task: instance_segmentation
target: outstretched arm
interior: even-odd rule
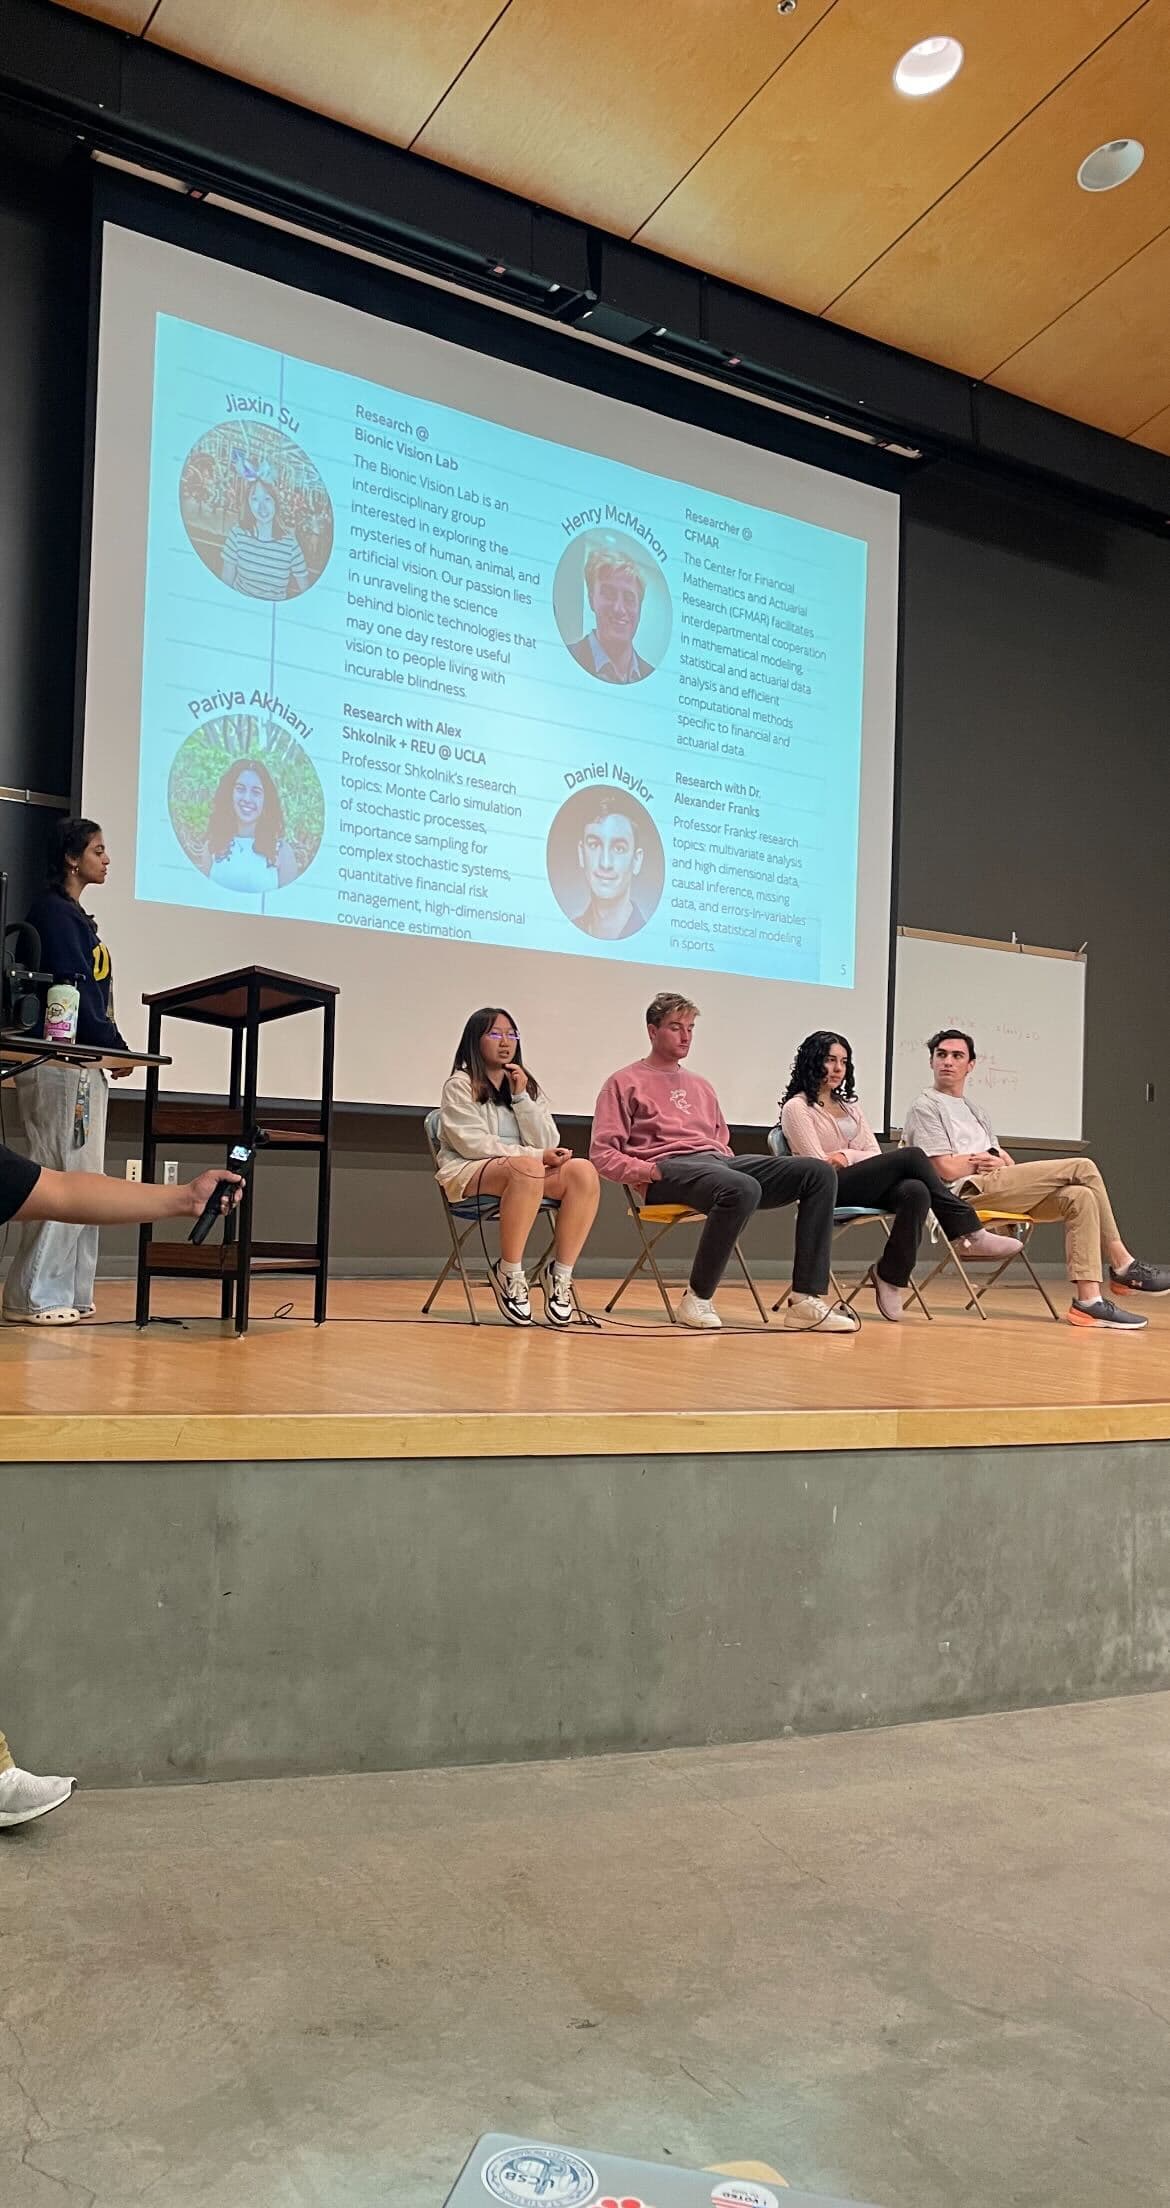
[[[221,1180],[237,1184],[233,1193],[222,1195],[220,1208],[225,1214],[239,1202],[242,1178],[226,1170],[210,1169],[184,1184],[131,1183],[103,1175],[64,1172],[43,1168],[32,1191],[15,1214],[17,1220],[51,1220],[69,1224],[105,1226],[150,1223],[172,1218],[197,1217]]]

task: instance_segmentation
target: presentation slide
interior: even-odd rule
[[[117,850],[102,916],[119,968],[146,989],[253,960],[340,983],[340,1094],[361,1102],[429,1102],[468,1010],[499,995],[564,1111],[588,1110],[603,1075],[642,1048],[640,1008],[663,985],[693,990],[728,1061],[720,1084],[736,1117],[770,1117],[774,1075],[760,1089],[759,1026],[768,1023],[776,1071],[809,1026],[853,1027],[876,1109],[885,1073],[898,504],[894,498],[107,225],[104,254],[85,760],[86,801]],[[409,1075],[384,1013],[406,991],[414,1010]],[[277,1089],[300,1094],[287,1047]],[[135,947],[127,961],[115,907]]]

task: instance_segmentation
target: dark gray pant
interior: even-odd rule
[[[690,1287],[696,1295],[709,1300],[717,1289],[740,1232],[757,1209],[797,1205],[793,1283],[795,1293],[823,1296],[829,1281],[831,1237],[838,1176],[825,1161],[793,1156],[751,1155],[728,1157],[716,1152],[674,1154],[656,1161],[661,1178],[648,1186],[645,1200],[684,1203],[707,1217],[690,1273]]]

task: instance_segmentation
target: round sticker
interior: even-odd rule
[[[481,2176],[485,2189],[506,2208],[530,2208],[530,2204],[540,2204],[540,2208],[582,2208],[598,2187],[596,2173],[581,2157],[564,2149],[536,2144],[527,2144],[495,2154],[482,2169]]]
[[[767,2187],[750,2181],[729,2179],[721,2182],[711,2194],[712,2208],[780,2208],[776,2194]]]

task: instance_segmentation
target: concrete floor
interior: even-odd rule
[[[0,2202],[24,2208],[436,2208],[475,2134],[496,2127],[696,2163],[767,2160],[796,2184],[901,2208],[970,2208],[1013,2203],[1105,2208],[1165,2200],[1170,2153],[1170,1696],[750,1747],[522,1767],[92,1794],[0,1845]],[[16,1742],[24,1756],[49,1757],[52,1742]]]

